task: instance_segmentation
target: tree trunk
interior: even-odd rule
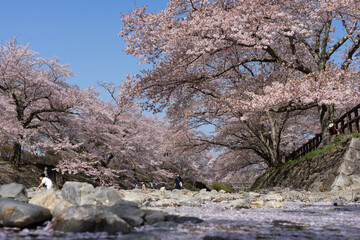
[[[22,147],[20,143],[18,142],[14,142],[13,149],[13,151],[12,155],[10,159],[10,161],[15,169],[18,169],[21,161],[21,147]]]
[[[322,141],[320,145],[321,146],[327,145],[330,141],[330,133],[328,129],[329,124],[333,122],[334,122],[335,116],[335,109],[334,105],[325,105],[325,104],[321,106],[320,105],[319,110],[320,120],[322,137]]]
[[[277,168],[281,166],[281,165],[285,163],[285,159],[284,155],[280,153],[279,149],[269,148],[271,149],[268,149],[271,161],[271,166],[268,167],[273,167]]]

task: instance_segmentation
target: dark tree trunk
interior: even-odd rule
[[[10,161],[15,169],[18,169],[20,165],[21,159],[21,147],[22,147],[20,143],[19,142],[15,142],[13,146],[13,151],[12,155],[10,159]]]
[[[333,122],[335,118],[335,107],[332,105],[323,105],[319,107],[320,123],[321,125],[322,141],[320,145],[321,146],[323,146],[329,143],[330,141],[330,133],[328,129],[329,124]]]

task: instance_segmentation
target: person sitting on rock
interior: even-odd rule
[[[46,174],[42,173],[40,175],[41,182],[39,186],[38,187],[39,189],[44,186],[46,189],[50,189],[53,188],[53,184],[51,180],[49,178],[45,177],[45,175]]]

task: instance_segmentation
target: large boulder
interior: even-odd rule
[[[0,198],[10,198],[24,202],[27,202],[28,200],[26,193],[25,187],[23,184],[11,183],[10,184],[6,184],[1,186],[0,189]]]
[[[4,226],[13,227],[19,227],[23,228],[25,227],[29,227],[41,224],[46,221],[51,220],[52,216],[49,210],[43,207],[31,204],[26,203],[12,199],[8,198],[0,198],[0,219]]]
[[[105,206],[84,205],[82,206],[76,206],[68,208],[63,211],[56,217],[53,220],[51,227],[55,230],[66,232],[106,232],[110,234],[115,234],[119,232],[124,233],[130,233],[133,229],[126,221],[121,218],[116,214],[112,213],[109,208]]]
[[[33,197],[29,202],[29,203],[47,208],[48,209],[49,209],[53,216],[57,216],[60,212],[69,207],[75,206],[74,205],[74,204],[62,198],[60,194],[56,194],[60,191],[55,192],[54,189],[50,189],[43,192],[38,193],[38,194],[33,196]]]
[[[122,200],[117,202],[117,203],[110,207],[110,211],[125,220],[126,222],[132,226],[136,227],[141,225],[145,222],[144,221],[143,217],[145,216],[146,212],[138,207],[136,203],[124,200]]]
[[[54,189],[49,189],[49,190],[42,192],[39,193],[33,196],[32,199],[29,200],[29,203],[32,204],[44,207],[50,210],[51,214],[56,204],[57,198]]]
[[[132,191],[125,193],[123,199],[128,201],[135,202],[139,205],[141,205],[147,201],[151,201],[151,196],[146,194],[142,191]]]
[[[62,212],[64,210],[70,207],[76,206],[72,203],[71,203],[68,201],[64,199],[61,198],[57,200],[55,205],[53,209],[52,208],[52,213],[54,217],[59,216]]]
[[[121,199],[120,195],[119,195],[118,191],[111,187],[105,187],[101,186],[103,187],[98,187],[86,195],[81,198],[79,206],[80,205],[102,205],[111,206]]]
[[[148,210],[146,216],[145,215],[145,220],[148,224],[152,224],[165,221],[165,220],[168,215],[167,213],[160,211],[152,210]]]
[[[76,205],[81,205],[82,201],[85,197],[87,195],[94,191],[94,187],[91,184],[79,182],[65,182],[61,191],[61,196],[66,200]]]
[[[40,189],[37,187],[33,187],[25,189],[26,195],[28,199],[30,199],[34,197],[34,196],[39,194],[40,193],[47,191],[47,189],[45,188],[40,188]]]

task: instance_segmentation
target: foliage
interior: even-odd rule
[[[216,190],[218,191],[223,190],[229,193],[232,193],[233,191],[233,189],[231,188],[232,187],[226,184],[223,184],[217,181],[213,181],[211,185],[211,188]]]
[[[353,138],[360,138],[360,133],[356,132],[353,132],[352,135]]]
[[[183,187],[186,189],[190,190],[191,191],[197,191],[200,190],[196,188],[196,187],[189,183],[185,183]]]
[[[294,161],[301,161],[306,159],[310,159],[317,156],[321,155],[330,151],[334,149],[338,146],[343,144],[344,143],[348,141],[348,139],[344,139],[342,140],[338,140],[319,149],[314,150],[310,152],[304,156]]]

